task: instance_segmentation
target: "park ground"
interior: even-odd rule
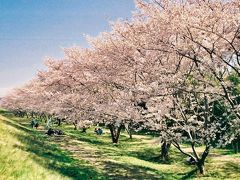
[[[66,133],[62,136],[47,136],[43,126],[37,130],[30,128],[30,119],[16,117],[4,110],[0,110],[0,180],[4,179],[18,179],[27,180],[47,179],[51,180],[66,179],[78,179],[82,180],[93,179],[141,179],[165,179],[169,180],[174,179],[227,179],[231,180],[236,179],[240,179],[240,154],[234,154],[231,150],[225,149],[213,149],[207,159],[206,166],[207,171],[205,175],[199,175],[196,171],[195,165],[186,165],[186,157],[179,153],[173,146],[170,153],[171,159],[168,163],[162,163],[156,158],[160,152],[160,147],[157,142],[158,138],[151,135],[145,135],[135,134],[131,140],[124,131],[120,138],[119,144],[115,145],[111,143],[110,135],[106,129],[104,135],[99,136],[93,133],[93,129],[89,129],[86,134],[78,130],[74,130],[73,126],[63,124],[60,128]],[[184,150],[189,151],[186,145]],[[199,146],[198,151],[203,150]]]

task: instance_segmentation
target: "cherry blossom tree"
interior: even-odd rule
[[[113,24],[111,32],[104,32],[95,38],[87,38],[91,47],[86,49],[74,47],[64,50],[65,57],[59,60],[49,59],[45,62],[47,70],[39,72],[34,79],[24,86],[14,90],[4,98],[4,106],[12,110],[31,112],[53,116],[63,119],[77,127],[83,127],[90,123],[95,124],[103,122],[109,127],[113,143],[117,143],[121,132],[125,124],[130,125],[134,123],[143,125],[146,129],[158,131],[163,142],[162,151],[167,157],[167,152],[171,144],[184,154],[192,159],[199,169],[200,173],[204,173],[204,162],[212,147],[225,145],[240,136],[239,127],[240,121],[238,95],[231,90],[237,87],[229,78],[233,74],[239,78],[240,72],[240,5],[238,0],[223,1],[219,0],[158,0],[150,1],[136,0],[137,10],[130,21],[118,21]],[[185,152],[181,145],[182,141],[191,145],[192,153]],[[196,145],[203,145],[206,149],[199,155],[196,151]],[[226,109],[226,113],[217,115],[215,110],[220,107]]]

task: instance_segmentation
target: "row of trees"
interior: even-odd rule
[[[70,48],[64,50],[65,57],[60,60],[49,58],[46,62],[47,70],[38,72],[37,77],[22,87],[15,89],[5,97],[3,105],[9,109],[22,112],[33,112],[40,115],[55,116],[77,126],[90,122],[94,124],[103,123],[110,128],[113,142],[117,143],[121,129],[126,126],[130,133],[132,126],[158,132],[163,143],[162,154],[164,158],[168,158],[168,150],[171,144],[176,147],[179,151],[192,159],[199,169],[200,173],[204,173],[204,162],[212,147],[220,147],[230,143],[239,141],[240,131],[239,97],[240,89],[240,1],[236,0],[223,1],[219,0],[160,0],[148,1],[136,0],[137,10],[130,21],[118,21],[113,24],[111,32],[105,32],[95,38],[88,38],[91,48]],[[191,144],[192,153],[185,152],[179,145],[183,142]],[[206,146],[201,155],[196,152],[196,146],[201,145]]]

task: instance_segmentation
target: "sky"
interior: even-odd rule
[[[63,58],[63,53],[62,49],[66,47],[77,46],[88,47],[84,35],[96,36],[101,32],[110,30],[109,21],[114,21],[120,18],[123,19],[130,19],[131,13],[135,9],[134,0],[0,0],[0,97],[4,96],[9,90],[25,83],[34,77],[38,71],[44,68],[43,64],[44,58],[48,57]]]

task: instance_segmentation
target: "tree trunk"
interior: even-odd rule
[[[129,134],[129,138],[132,139],[132,131],[130,129],[128,133]]]
[[[78,121],[76,120],[75,119],[73,123],[74,127],[74,130],[77,130],[78,128]]]
[[[169,159],[169,152],[171,144],[172,143],[170,143],[165,140],[164,140],[161,146],[161,153],[160,157],[162,161],[168,161]]]
[[[35,113],[31,112],[31,118],[34,118],[34,114]]]
[[[58,126],[61,126],[61,119],[59,118],[57,119],[58,123]]]
[[[40,117],[41,122],[43,122],[45,118],[45,114],[43,112],[42,114],[41,112]]]
[[[48,119],[48,115],[46,113],[45,118],[45,123],[47,123]]]
[[[120,134],[122,127],[122,125],[118,126],[120,127],[115,127],[112,123],[110,126],[109,124],[109,128],[111,133],[112,143],[117,144],[119,139]]]
[[[197,163],[198,171],[199,169],[200,174],[203,174],[204,176],[205,172],[204,163],[202,163],[201,161]]]
[[[206,147],[201,157],[202,158],[198,160],[196,164],[200,173],[201,174],[205,174],[205,168],[204,168],[206,157],[208,156],[210,148],[210,146],[206,146]]]
[[[77,130],[77,126],[74,122],[73,124],[74,126],[74,130]]]
[[[86,133],[87,129],[88,128],[84,127],[82,129],[82,133]]]
[[[240,148],[240,136],[238,136],[232,141],[232,145],[234,152],[234,153],[238,153]]]
[[[128,134],[130,139],[132,139],[132,132],[131,123],[125,123],[125,128]]]
[[[173,146],[177,148],[180,152],[187,156],[191,158],[191,162],[192,160],[196,165],[198,169],[201,174],[204,174],[205,172],[204,166],[207,155],[208,156],[210,149],[210,145],[206,145],[205,149],[201,156],[201,159],[197,154],[195,150],[194,145],[195,144],[192,144],[193,148],[192,147],[193,153],[193,155],[189,153],[183,151],[178,143],[179,142],[177,142],[173,140],[172,142]]]
[[[237,141],[236,145],[237,147],[236,152],[239,153],[240,145],[240,136],[237,137]]]
[[[240,153],[239,152],[240,146],[239,148],[240,144],[240,136],[237,136],[236,141],[236,153]]]

